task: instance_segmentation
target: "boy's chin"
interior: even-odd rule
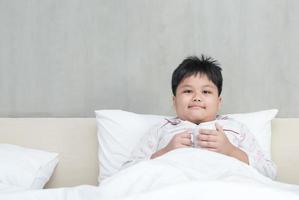
[[[198,124],[204,122],[204,119],[197,117],[191,117],[191,119],[190,117],[188,121]]]
[[[202,117],[194,116],[190,116],[190,117],[188,121],[198,124],[205,122],[207,122],[215,120],[215,118],[211,117]]]

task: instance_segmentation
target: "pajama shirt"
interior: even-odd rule
[[[266,156],[256,140],[253,134],[249,131],[247,127],[241,123],[235,120],[228,117],[217,116],[216,120],[208,122],[197,124],[187,121],[182,120],[178,118],[173,118],[165,119],[160,123],[151,128],[151,129],[141,140],[136,147],[132,152],[130,159],[124,163],[123,168],[143,160],[147,160],[151,158],[152,154],[167,146],[173,137],[177,134],[186,131],[191,134],[194,147],[200,148],[196,143],[195,139],[201,128],[202,129],[215,129],[215,123],[217,122],[223,129],[230,143],[237,147],[243,151],[247,154],[250,165],[260,172],[260,173],[273,179],[276,175],[276,166],[268,156]]]

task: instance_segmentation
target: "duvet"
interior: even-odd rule
[[[52,200],[81,200],[86,199],[91,200],[95,199],[106,200],[127,200],[136,199],[140,200],[157,199],[185,200],[192,199],[200,200],[237,199],[269,199],[276,200],[278,199],[299,200],[299,186],[277,182],[270,179],[260,174],[253,168],[233,158],[220,154],[200,149],[186,148],[172,151],[156,159],[144,161],[120,171],[116,174],[102,181],[98,187],[85,185],[69,188],[48,189],[40,190],[14,191],[12,192],[8,191],[0,193],[0,199],[11,200],[31,200],[35,199]]]

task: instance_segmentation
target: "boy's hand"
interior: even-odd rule
[[[174,136],[168,144],[167,146],[161,149],[153,154],[152,153],[151,159],[153,159],[162,155],[170,151],[178,148],[191,147],[192,145],[191,137],[191,133],[188,133],[186,130],[185,132],[179,133]]]
[[[191,147],[192,145],[191,137],[191,133],[189,133],[186,131],[184,131],[184,132],[176,134],[171,140],[165,148],[165,149],[167,152],[178,148]]]
[[[198,135],[197,136],[197,144],[202,148],[220,153],[230,156],[231,156],[236,147],[231,144],[225,134],[222,128],[219,124],[215,123],[216,130],[201,129]]]

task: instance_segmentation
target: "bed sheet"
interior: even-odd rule
[[[175,200],[188,199],[206,200],[227,199],[259,199],[263,198],[276,200],[281,199],[285,199],[292,200],[299,199],[299,186],[277,182],[270,179],[260,174],[253,168],[233,158],[220,154],[200,149],[185,148],[172,151],[156,159],[144,161],[120,171],[114,175],[102,181],[99,187],[84,185],[78,187],[38,190],[0,193],[0,199],[11,200],[27,200],[39,199],[48,200],[81,200],[85,199],[118,200],[145,199],[143,200],[156,199],[171,199]]]

